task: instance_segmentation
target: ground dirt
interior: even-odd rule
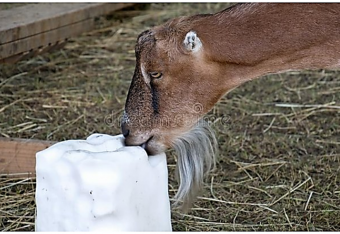
[[[172,212],[173,231],[340,231],[340,71],[328,70],[319,70],[270,75],[247,83],[227,94],[208,115],[219,142],[219,157],[216,170],[207,178],[204,190],[189,213],[184,214],[176,210]],[[120,134],[119,122],[135,66],[134,48],[137,36],[143,31],[176,16],[215,12],[231,5],[227,3],[189,4],[175,3],[171,4],[159,3],[140,6],[97,19],[96,29],[76,38],[71,38],[64,49],[10,65],[0,65],[0,135],[4,137],[15,137],[59,141],[71,139],[83,139],[95,132],[105,133],[113,135]],[[0,231],[34,231],[34,195],[35,179],[0,177]],[[174,177],[175,162],[173,151],[169,151],[169,190],[172,197],[179,186]]]

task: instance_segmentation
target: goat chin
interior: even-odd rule
[[[205,175],[215,168],[216,164],[217,142],[214,133],[206,121],[201,120],[188,132],[176,139],[173,143],[173,147],[178,155],[176,173],[177,179],[179,182],[179,188],[177,193],[174,198],[175,201],[173,206],[181,209],[182,211],[187,212],[203,186],[203,182]]]

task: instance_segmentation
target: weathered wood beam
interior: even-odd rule
[[[134,5],[134,3],[42,3],[38,4],[31,4],[20,7],[0,11],[0,62],[10,62],[5,59],[11,57],[13,58],[22,53],[28,53],[48,46],[52,46],[59,42],[62,43],[64,40],[90,30],[94,28],[94,18],[103,15],[107,14],[120,9]]]
[[[13,174],[20,173],[35,174],[35,165],[36,161],[35,158],[36,152],[40,151],[47,148],[57,142],[48,141],[44,141],[28,139],[28,140],[23,139],[11,138],[12,139],[4,138],[0,138],[0,174],[3,175]]]

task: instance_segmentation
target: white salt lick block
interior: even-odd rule
[[[70,140],[58,143],[36,154],[36,172],[37,176],[36,195],[37,214],[36,219],[36,231],[171,231],[170,203],[168,193],[168,175],[165,153],[154,156],[148,156],[142,147],[125,147],[123,135],[113,136],[102,134],[93,134],[85,140]]]

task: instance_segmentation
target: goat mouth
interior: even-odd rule
[[[148,156],[153,156],[161,153],[165,151],[166,149],[165,145],[164,145],[160,142],[157,139],[157,137],[151,136],[147,141],[140,145],[143,149],[147,152]]]
[[[153,150],[150,150],[150,144],[149,146],[150,141],[154,138],[153,137],[152,135],[149,139],[140,145],[148,154],[149,155],[151,154]]]

